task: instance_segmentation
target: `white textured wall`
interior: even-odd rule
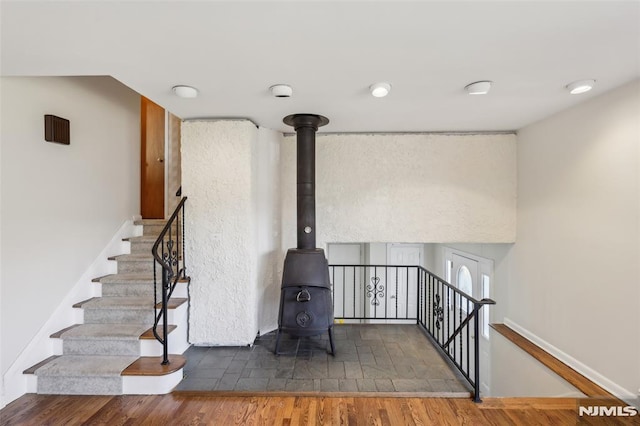
[[[264,128],[259,128],[257,145],[254,151],[253,159],[255,164],[253,184],[255,205],[256,233],[257,279],[256,283],[257,293],[258,326],[261,335],[277,328],[280,291],[280,276],[277,272],[282,268],[279,264],[281,251],[280,246],[280,169],[280,148],[282,141],[282,133]]]
[[[484,135],[393,134],[387,135],[352,134],[346,135],[323,135],[319,133],[317,137],[317,179],[316,183],[318,246],[323,247],[330,242],[510,242],[515,241],[516,171],[516,136],[510,134]],[[295,247],[295,136],[286,136],[282,148],[283,244],[286,247]]]
[[[198,344],[231,345],[244,345],[252,343],[260,329],[260,321],[271,322],[273,317],[269,309],[274,297],[272,257],[278,240],[276,219],[278,206],[276,165],[278,157],[279,135],[267,130],[258,130],[253,123],[243,120],[222,120],[218,121],[184,121],[182,128],[182,176],[183,194],[189,197],[186,213],[188,230],[186,244],[188,268],[191,279],[190,342]],[[275,303],[276,317],[278,308],[276,299]]]
[[[0,294],[1,318],[0,340],[2,364],[1,371],[5,373],[124,222],[139,213],[140,134],[139,95],[113,79],[107,77],[1,78],[1,132],[2,264]],[[70,120],[71,144],[67,146],[44,141],[44,114],[54,114]]]
[[[590,369],[593,377],[605,378],[610,390],[636,395],[640,386],[640,99],[640,82],[637,81],[522,129],[518,137],[518,239],[512,250],[513,270],[509,291],[508,316],[513,321]]]

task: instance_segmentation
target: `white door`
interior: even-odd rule
[[[459,252],[451,251],[447,257],[451,270],[449,274],[452,284],[462,291],[478,300],[490,296],[490,269],[491,261]],[[467,362],[469,378],[474,379],[475,373],[473,347],[475,338],[479,338],[480,362],[480,384],[482,393],[488,395],[490,391],[490,347],[487,333],[483,324],[488,324],[488,311],[485,307],[481,309],[478,319],[479,323],[480,335],[476,336],[473,330],[473,322],[470,323],[456,339],[455,350],[452,346],[448,349],[456,351],[457,360],[461,358],[463,370],[467,371]],[[473,309],[473,304],[466,302],[464,298],[456,298],[456,310],[453,314],[464,319]],[[469,345],[469,359],[467,359],[467,340]],[[454,305],[452,300],[449,305]],[[453,324],[450,329],[453,330]]]
[[[404,321],[387,321],[390,323],[415,323],[417,312],[417,294],[418,276],[416,268],[387,268],[378,275],[385,288],[387,307],[387,317],[405,319]],[[387,244],[387,261],[388,265],[393,265],[422,266],[424,257],[424,244]]]
[[[338,318],[351,318],[363,316],[362,302],[363,298],[363,284],[362,280],[363,272],[362,268],[345,266],[347,267],[335,267],[330,269],[330,278],[333,285],[334,309],[334,316]],[[361,244],[338,243],[328,244],[328,251],[327,256],[329,265],[363,265],[364,250]],[[338,320],[339,323],[348,322],[361,322],[350,320]]]

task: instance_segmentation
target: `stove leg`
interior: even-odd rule
[[[280,329],[278,329],[276,340],[275,349],[274,351],[275,355],[279,355],[280,354],[278,348],[279,350],[279,346],[281,334]]]
[[[335,348],[333,338],[333,328],[331,325],[328,329],[329,339],[331,350],[331,355],[334,356],[335,356]]]

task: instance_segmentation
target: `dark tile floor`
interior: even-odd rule
[[[447,393],[451,396],[469,396],[469,389],[460,375],[452,370],[422,332],[416,325],[355,325],[334,325],[336,356],[327,353],[329,345],[327,335],[309,338],[293,339],[283,334],[280,349],[282,353],[277,357],[273,352],[275,345],[275,331],[257,338],[253,347],[190,347],[185,353],[187,360],[184,379],[175,390],[323,392]]]

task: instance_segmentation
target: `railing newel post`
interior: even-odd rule
[[[479,332],[479,311],[482,306],[479,302],[474,302],[474,315],[475,313],[474,322],[474,376],[474,402],[478,403],[482,402],[480,396],[480,380],[479,343],[480,339]]]

